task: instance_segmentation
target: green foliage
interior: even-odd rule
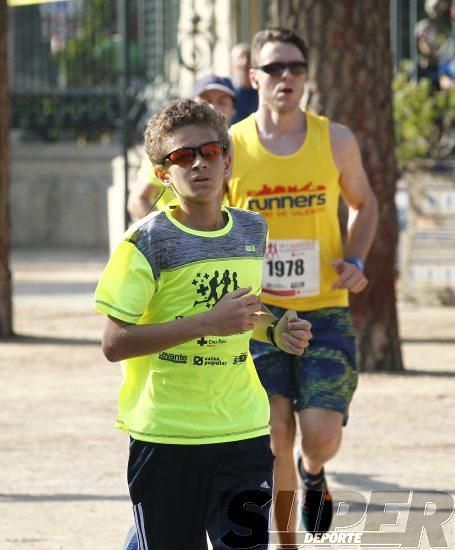
[[[90,0],[86,5],[86,12],[80,28],[76,34],[68,40],[63,51],[59,54],[61,71],[64,77],[65,85],[82,87],[93,86],[109,86],[116,83],[118,70],[118,45],[113,38],[116,31],[116,21],[115,2],[103,0]]]
[[[14,95],[12,99],[12,126],[20,129],[23,138],[39,138],[46,141],[56,141],[62,139],[82,139],[86,141],[98,141],[102,135],[111,134],[115,129],[116,118],[119,112],[117,96],[102,96],[89,94],[73,96],[51,95]]]
[[[120,110],[118,90],[120,45],[117,34],[117,3],[112,0],[84,0],[66,22],[68,34],[65,42],[53,51],[47,43],[42,53],[46,58],[45,66],[52,65],[51,79],[44,75],[38,87],[23,87],[21,93],[12,93],[12,127],[20,129],[24,139],[41,139],[46,141],[71,140],[96,141],[115,132],[119,128]],[[140,50],[137,41],[138,2],[128,2],[129,40],[128,49],[130,82],[134,82],[128,97],[128,109],[134,108],[129,120],[133,133],[145,109],[145,103],[133,97],[139,82],[145,79],[145,67],[139,59]]]
[[[443,151],[443,145],[449,137],[448,133],[453,132],[453,124],[455,117],[455,88],[444,91],[433,90],[430,80],[423,78],[418,81],[411,81],[411,62],[405,62],[402,66],[402,70],[398,72],[393,81],[393,103],[396,139],[396,155],[400,165],[404,166],[414,159],[428,157],[439,157]],[[451,150],[447,151],[443,154],[450,154]]]

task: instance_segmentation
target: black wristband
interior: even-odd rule
[[[266,334],[267,338],[269,341],[275,348],[280,349],[276,343],[274,335],[274,330],[279,321],[280,320],[274,319],[268,326],[266,330]]]

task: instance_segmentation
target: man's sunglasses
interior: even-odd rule
[[[303,61],[292,61],[287,63],[283,62],[276,62],[268,64],[263,66],[255,67],[255,69],[260,70],[272,76],[281,76],[287,68],[292,75],[298,75],[302,74],[306,71],[307,67],[307,63]]]
[[[186,147],[175,150],[166,155],[161,161],[161,165],[168,164],[175,164],[183,168],[187,168],[193,165],[197,152],[205,160],[209,161],[213,160],[221,155],[226,153],[226,148],[218,141],[205,143],[195,147]]]

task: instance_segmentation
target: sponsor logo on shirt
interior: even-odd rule
[[[316,185],[310,182],[305,185],[300,187],[292,185],[288,186],[278,185],[272,188],[265,183],[260,191],[248,191],[248,197],[255,197],[248,199],[248,208],[257,211],[302,208],[321,206],[326,203],[325,185]]]
[[[217,345],[227,344],[227,340],[223,338],[210,338],[206,339],[204,336],[202,337],[196,341],[198,345],[202,347],[202,346],[213,347]]]
[[[162,360],[180,364],[186,364],[187,362],[188,356],[184,354],[175,354],[164,351],[159,353],[158,358]]]
[[[246,362],[247,358],[247,354],[248,353],[244,352],[239,355],[234,357],[233,359],[233,363],[236,364],[242,363]]]
[[[204,356],[194,356],[193,359],[193,365],[198,366],[223,366],[227,365],[227,361],[223,361],[221,358],[214,356],[202,357]]]

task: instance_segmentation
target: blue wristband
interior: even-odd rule
[[[360,258],[356,257],[346,257],[348,258],[344,258],[344,261],[348,263],[350,263],[356,266],[359,270],[363,272],[365,268],[365,264],[364,263]]]

